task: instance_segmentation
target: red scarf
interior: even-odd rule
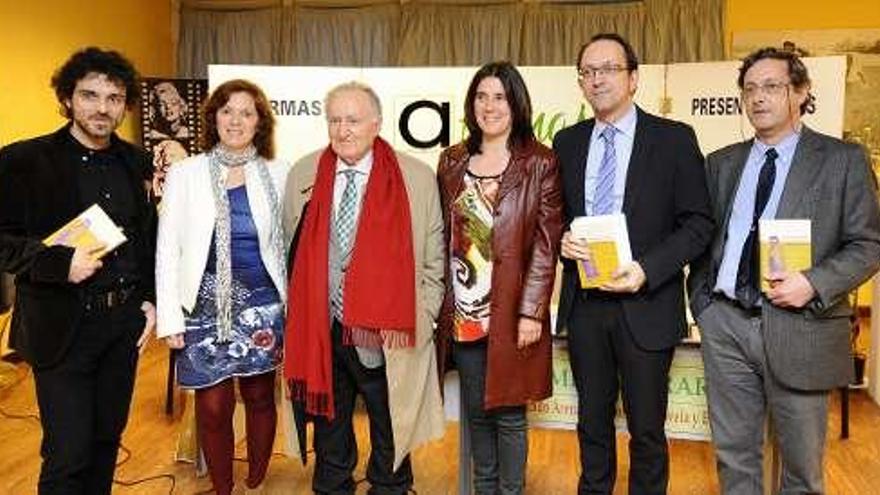
[[[415,338],[415,283],[411,217],[407,193],[400,168],[393,149],[378,136],[373,143],[373,162],[357,224],[352,256],[344,277],[343,342],[347,345],[376,348],[413,346]],[[305,402],[305,413],[333,418],[334,412],[328,269],[328,257],[337,157],[329,145],[320,156],[314,188],[304,217],[289,285],[289,300],[285,336],[285,378],[290,382],[293,401]]]

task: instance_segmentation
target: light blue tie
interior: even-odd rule
[[[598,173],[593,205],[593,215],[605,215],[613,213],[614,203],[614,189],[616,169],[616,154],[614,144],[614,137],[617,131],[614,127],[609,125],[604,129],[600,135],[605,141],[605,147]]]
[[[340,261],[344,263],[348,259],[354,235],[354,229],[356,222],[355,212],[358,198],[356,176],[360,172],[351,168],[339,172],[345,175],[346,182],[337,212],[334,224],[335,233]],[[341,320],[343,304],[343,277],[332,292],[331,304],[335,315]]]

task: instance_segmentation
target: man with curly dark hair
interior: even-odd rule
[[[120,438],[127,421],[138,355],[154,325],[154,278],[155,210],[150,202],[151,165],[146,153],[116,136],[115,131],[137,98],[137,73],[131,63],[117,52],[90,47],[75,53],[55,74],[51,81],[67,124],[54,133],[11,144],[0,151],[0,270],[14,273],[17,287],[10,343],[33,368],[43,436],[41,452],[43,459],[39,482],[39,494],[110,494]],[[127,240],[113,251],[98,243],[47,245],[44,240],[92,204],[98,204],[122,230]]]

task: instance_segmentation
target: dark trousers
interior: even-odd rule
[[[616,401],[621,390],[628,429],[631,436],[629,445],[630,457],[629,494],[666,494],[668,480],[668,450],[664,429],[667,408],[668,374],[674,350],[646,351],[636,344],[627,325],[621,302],[612,296],[596,295],[597,290],[580,293],[570,313],[568,342],[571,366],[579,398],[578,438],[580,447],[581,473],[578,489],[579,494],[597,493],[609,494],[613,492],[616,475],[616,435],[614,423]]]
[[[125,305],[102,312],[86,313],[80,324],[73,344],[61,362],[52,368],[35,370],[34,375],[43,434],[41,453],[43,459],[39,482],[39,495],[90,495],[110,494],[120,440],[127,421],[134,383],[138,354],[136,344],[146,322],[139,301],[131,301]]]
[[[236,403],[234,388],[235,379],[231,378],[209,387],[195,391],[195,402],[198,433],[214,489],[216,495],[230,495],[233,490],[233,467],[234,445],[233,417]],[[248,469],[248,476],[244,484],[250,488],[256,488],[264,479],[270,459],[276,431],[277,415],[275,404],[275,370],[258,375],[238,378],[239,389],[245,408]]]
[[[525,406],[509,406],[486,410],[484,406],[487,356],[486,338],[474,343],[455,343],[453,347],[455,361],[461,381],[461,397],[468,418],[474,479],[474,495],[513,495],[523,493],[528,449],[528,432]]]
[[[413,478],[410,460],[407,456],[396,471],[393,470],[394,447],[385,370],[385,366],[369,369],[361,365],[354,347],[342,345],[340,324],[334,320],[332,330],[333,389],[335,406],[335,416],[332,422],[323,417],[316,418],[314,425],[314,447],[316,458],[313,482],[313,492],[321,494],[354,494],[355,484],[352,475],[357,463],[358,450],[353,424],[355,401],[358,394],[362,395],[367,411],[369,422],[371,450],[366,473],[366,477],[371,486],[368,493],[372,495],[401,495],[407,493],[413,483]]]

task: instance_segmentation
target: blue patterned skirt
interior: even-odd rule
[[[178,382],[182,388],[197,389],[212,386],[231,377],[253,376],[274,370],[280,363],[283,347],[284,311],[277,292],[273,285],[249,288],[232,276],[232,334],[229,341],[221,343],[217,341],[215,292],[216,274],[207,271],[203,276],[194,310],[185,317],[185,346],[177,355],[176,361]]]

